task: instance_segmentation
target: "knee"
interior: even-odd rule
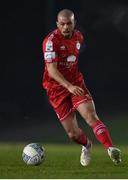
[[[88,122],[89,126],[91,126],[95,123],[98,118],[98,117],[95,111],[89,111],[87,112],[86,113],[85,117],[87,124]]]
[[[68,136],[71,140],[76,141],[79,137],[79,133],[78,133],[74,131],[69,131],[68,134]]]

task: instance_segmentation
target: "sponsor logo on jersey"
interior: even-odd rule
[[[60,45],[60,50],[65,50],[66,47],[63,45],[61,47]]]
[[[44,55],[44,59],[49,62],[52,62],[52,59],[55,59],[55,52],[45,52]]]
[[[80,43],[78,41],[76,44],[76,47],[79,51],[80,47]]]
[[[67,57],[67,61],[70,62],[75,62],[76,58],[76,56],[72,55],[71,55]]]
[[[48,40],[46,44],[46,51],[53,51],[53,42],[49,40]]]

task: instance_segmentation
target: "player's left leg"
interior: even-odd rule
[[[114,147],[113,148],[112,140],[108,131],[106,127],[102,121],[100,120],[99,119],[96,113],[95,106],[93,100],[86,102],[84,102],[78,105],[77,109],[78,111],[88,124],[93,130],[94,133],[97,139],[108,151],[108,153],[113,162],[116,164],[120,162],[121,162],[121,155],[120,150]]]

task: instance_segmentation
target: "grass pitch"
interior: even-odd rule
[[[44,144],[45,150],[45,159],[43,163],[41,165],[37,166],[27,166],[22,160],[21,156],[23,147],[26,145],[24,144],[1,144],[0,147],[0,178],[3,179],[7,178],[8,179],[51,179],[68,179],[88,179],[99,178],[105,179],[109,178],[112,179],[114,178],[119,179],[128,178],[128,147],[124,145],[119,146],[122,152],[122,158],[123,160],[121,164],[117,166],[114,165],[109,158],[106,152],[107,151],[103,149],[101,145],[93,145],[92,152],[92,159],[91,164],[87,167],[82,167],[79,162],[81,147],[78,145],[70,144],[70,143],[65,145],[63,144],[57,144],[53,145],[51,144]]]

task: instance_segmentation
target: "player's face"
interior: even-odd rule
[[[69,17],[59,16],[58,19],[57,23],[57,27],[58,27],[62,35],[66,38],[70,38],[72,35],[75,25],[75,23],[74,16]]]

